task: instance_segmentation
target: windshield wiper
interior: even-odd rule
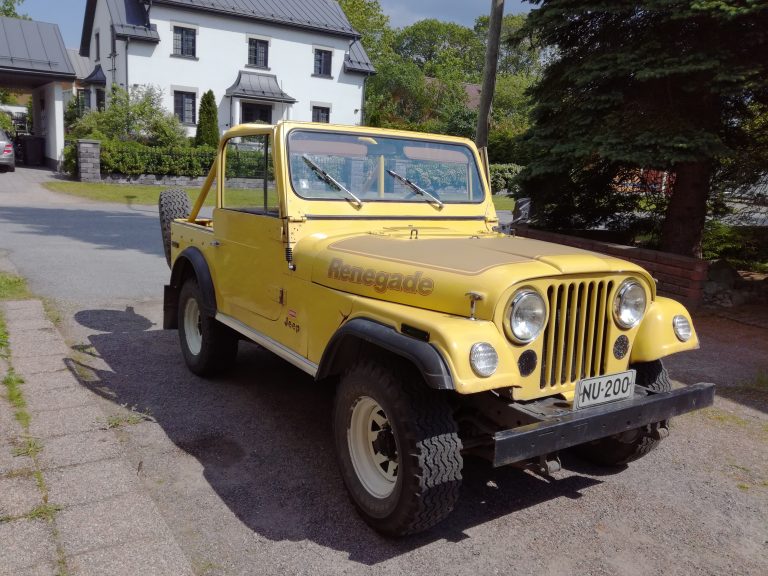
[[[305,163],[310,167],[320,180],[328,184],[349,196],[348,200],[349,200],[358,208],[363,207],[363,202],[354,194],[346,188],[318,165],[305,154],[302,157]]]
[[[410,187],[413,191],[420,195],[425,197],[427,200],[437,204],[437,208],[441,210],[444,206],[444,203],[436,197],[419,186],[415,183],[394,171],[392,170],[386,170],[394,178]]]

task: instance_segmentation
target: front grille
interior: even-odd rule
[[[541,389],[572,384],[583,378],[601,375],[605,370],[604,366],[609,314],[608,301],[614,281],[596,280],[554,283],[547,290],[549,306],[549,317],[543,338],[544,347],[540,385]]]

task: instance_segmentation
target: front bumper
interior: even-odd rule
[[[656,393],[637,387],[640,391],[631,399],[566,413],[551,417],[544,417],[538,422],[495,433],[493,440],[494,448],[493,463],[496,467],[523,461],[553,453],[570,447],[635,429],[714,404],[715,385],[711,383],[699,383],[688,387],[661,393]]]

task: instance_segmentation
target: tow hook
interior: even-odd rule
[[[657,440],[661,440],[669,436],[668,423],[665,421],[653,424],[650,427],[649,436]]]
[[[541,476],[548,477],[561,470],[562,468],[558,453],[540,456],[536,461],[531,461],[526,468],[528,468],[535,473]]]

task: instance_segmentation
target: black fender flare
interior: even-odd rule
[[[163,325],[164,329],[178,329],[178,302],[179,294],[185,278],[189,275],[195,275],[203,297],[203,314],[212,317],[216,315],[217,307],[215,290],[209,266],[202,252],[196,247],[188,247],[178,255],[174,262],[169,285],[165,285],[164,296],[164,316]]]
[[[356,318],[349,321],[336,331],[324,351],[316,376],[317,381],[341,373],[343,368],[337,360],[339,351],[348,343],[355,340],[362,341],[381,348],[412,363],[421,374],[425,382],[431,389],[450,390],[455,389],[450,371],[440,352],[432,344],[402,334],[392,327],[366,318]]]

